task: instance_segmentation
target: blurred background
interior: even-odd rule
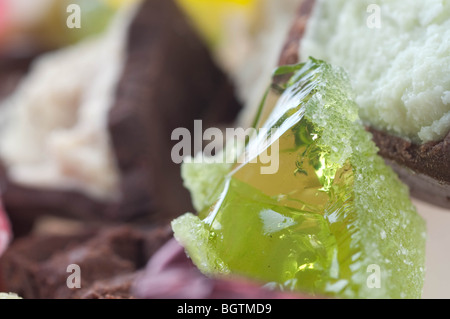
[[[248,103],[256,103],[252,98],[259,99],[261,88],[265,88],[266,81],[261,81],[261,75],[268,75],[275,64],[287,31],[298,1],[282,0],[178,0],[179,4],[190,18],[210,49],[218,63],[237,84],[238,95]],[[23,74],[6,78],[1,74],[11,67],[11,63],[26,64],[32,63],[33,59],[43,53],[71,45],[90,37],[100,34],[105,30],[118,10],[127,6],[137,3],[141,0],[0,0],[0,82],[0,97],[4,97],[12,91],[14,86]],[[427,223],[428,233],[425,288],[423,298],[450,298],[450,255],[448,247],[450,243],[450,210],[437,207],[414,199],[416,207]],[[79,4],[82,8],[82,28],[77,29],[66,28],[67,6],[72,3]],[[260,58],[267,61],[266,70],[256,69],[255,64],[261,67]],[[274,41],[271,50],[260,51],[268,41]],[[269,40],[264,36],[269,33],[273,36]],[[280,14],[272,14],[274,10],[279,10]]]

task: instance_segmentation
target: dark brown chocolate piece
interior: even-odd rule
[[[46,235],[31,235],[18,240],[12,244],[0,261],[4,290],[17,292],[22,297],[30,299],[109,298],[129,298],[133,297],[130,291],[132,285],[139,271],[144,268],[148,260],[156,250],[170,238],[171,232],[168,226],[150,229],[140,229],[127,226],[119,226],[90,230],[77,234],[68,236]],[[67,271],[67,267],[73,264],[80,266],[81,289],[67,287],[67,278],[71,275]]]
[[[19,52],[3,50],[0,53],[0,102],[9,96],[17,87],[23,77],[27,74],[32,62],[39,54],[43,53],[43,51],[34,50]],[[31,228],[31,224],[27,221],[17,224],[14,230],[19,234],[28,232]],[[2,188],[6,180],[1,163],[0,164],[0,188]],[[0,289],[2,285],[0,278]]]
[[[179,165],[174,164],[171,159],[171,150],[176,141],[171,141],[171,132],[180,126],[192,131],[194,119],[202,119],[204,127],[232,122],[241,108],[234,96],[234,91],[227,78],[215,64],[207,49],[173,0],[148,0],[143,2],[128,31],[126,63],[116,93],[116,100],[109,115],[109,133],[121,175],[122,197],[114,203],[103,204],[77,192],[50,191],[16,185],[6,178],[5,170],[0,176],[4,204],[15,225],[25,225],[17,234],[26,232],[29,227],[26,223],[44,214],[50,214],[81,219],[112,220],[128,221],[137,219],[158,220],[169,220],[178,215],[192,209],[190,196],[182,184]]]
[[[391,166],[396,172],[401,180],[409,186],[411,194],[413,194],[415,198],[425,201],[444,208],[450,208],[450,184],[446,183],[442,183],[424,174],[418,173],[405,166],[401,165],[394,161],[390,160],[386,160],[387,164]]]
[[[372,134],[375,142],[380,149],[380,154],[387,159],[395,160],[398,164],[406,166],[417,173],[427,175],[435,180],[439,183],[450,185],[450,161],[448,156],[450,153],[450,133],[442,140],[438,142],[431,142],[421,145],[417,145],[403,139],[372,128],[368,129]]]
[[[171,149],[178,141],[171,141],[172,130],[181,127],[186,128],[193,133],[194,119],[203,119],[205,126],[231,122],[237,114],[239,106],[233,96],[233,90],[223,73],[215,66],[207,50],[173,2],[152,0],[145,2],[142,9],[134,21],[129,34],[128,61],[117,92],[117,101],[110,115],[110,131],[119,166],[123,174],[122,190],[124,195],[122,211],[130,210],[138,202],[144,213],[151,211],[157,215],[163,212],[162,218],[171,219],[191,208],[190,196],[182,184],[179,166],[173,163],[171,156]]]
[[[450,133],[442,140],[438,142],[431,142],[421,145],[417,145],[398,137],[392,136],[375,129],[369,128],[375,142],[380,149],[379,154],[385,158],[390,166],[396,171],[399,176],[410,188],[411,194],[417,198],[445,208],[450,208]]]
[[[415,197],[446,208],[450,208],[450,133],[442,140],[421,145],[417,145],[403,139],[372,128],[367,128],[373,135],[373,139],[379,149],[379,154],[386,159],[388,164],[392,166],[399,176],[410,188],[411,194]],[[300,62],[299,51],[302,38],[304,34],[308,19],[312,12],[316,0],[305,0],[301,5],[294,23],[288,35],[287,40],[280,57],[279,65],[294,64]],[[279,77],[274,79],[275,84],[281,81],[285,81],[286,78]]]
[[[16,291],[20,296],[24,296],[28,298],[39,298],[40,294],[39,279],[39,264],[44,262],[52,256],[55,252],[67,250],[86,240],[93,234],[90,231],[74,236],[35,236],[25,239],[20,239],[13,243],[0,259],[0,276],[2,280],[3,287],[3,291]]]
[[[32,52],[25,52],[21,54],[12,52],[0,52],[0,100],[4,99],[14,91],[20,81],[27,72],[33,59],[42,52],[34,51]]]
[[[100,281],[96,282],[88,289],[83,290],[81,294],[79,294],[79,299],[134,299],[138,298],[132,293],[132,288],[134,283],[142,272],[143,271],[138,271],[127,274],[118,276],[113,278],[114,279]]]

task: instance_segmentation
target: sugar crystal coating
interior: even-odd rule
[[[343,71],[324,62],[312,58],[307,62],[278,73],[295,71],[263,127],[279,129],[274,133],[279,147],[279,168],[276,174],[260,175],[261,162],[236,164],[232,171],[219,173],[216,184],[208,180],[210,189],[222,187],[207,214],[203,213],[198,217],[188,213],[171,222],[176,238],[186,249],[189,256],[202,272],[211,276],[234,274],[246,276],[278,288],[346,298],[420,298],[424,279],[425,225],[410,201],[408,190],[379,156],[370,135],[360,124],[347,77]],[[268,137],[260,134],[247,145],[247,152],[256,150],[255,144],[267,142]],[[199,168],[198,175],[202,174],[203,168]]]

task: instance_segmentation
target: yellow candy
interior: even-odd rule
[[[118,9],[122,7],[123,6],[132,4],[142,0],[100,0],[103,2],[108,6],[114,9]]]
[[[178,2],[191,18],[199,31],[206,39],[209,43],[213,45],[218,42],[223,34],[223,29],[228,19],[233,18],[233,16],[239,15],[248,21],[252,20],[258,0],[178,0]]]

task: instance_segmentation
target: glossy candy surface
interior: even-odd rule
[[[408,190],[377,154],[377,149],[359,121],[349,82],[344,72],[325,63],[311,58],[307,63],[280,69],[276,73],[294,73],[262,127],[266,129],[249,143],[243,155],[247,160],[239,161],[223,177],[207,180],[211,190],[211,207],[201,210],[199,217],[187,213],[172,223],[176,238],[187,249],[187,253],[202,272],[211,276],[235,274],[258,280],[270,287],[347,298],[420,298],[424,276],[425,226],[410,200]],[[278,169],[272,174],[262,174],[263,161],[259,158],[268,147],[278,152]],[[195,163],[195,175],[184,174],[189,183],[190,176],[202,177],[202,166]]]

